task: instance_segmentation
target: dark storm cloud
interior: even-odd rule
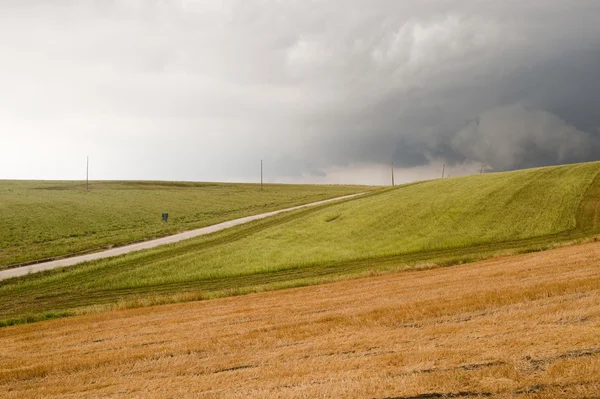
[[[539,3],[537,9],[530,4],[520,12],[521,24],[503,23],[502,12],[490,14],[488,9],[480,14],[490,18],[491,28],[476,18],[460,17],[434,18],[429,27],[425,22],[420,31],[431,31],[423,47],[435,50],[415,71],[401,58],[397,59],[394,74],[378,71],[389,84],[369,105],[338,119],[338,123],[330,126],[338,140],[332,140],[334,158],[340,161],[345,157],[363,162],[381,162],[387,157],[402,166],[420,166],[437,159],[452,163],[483,162],[495,169],[507,169],[596,159],[600,154],[599,139],[600,115],[597,111],[600,101],[600,34],[590,17],[599,15],[599,8],[591,3],[575,2],[566,10],[556,3]],[[393,86],[398,71],[405,72],[403,84]],[[458,46],[456,53],[447,50],[447,46]],[[346,146],[334,145],[346,138]],[[419,29],[413,26],[412,39]],[[513,12],[519,11],[519,6],[514,4]],[[394,37],[401,36],[402,28]],[[410,50],[411,42],[405,44]],[[464,15],[470,14],[467,7]]]
[[[599,155],[600,115],[600,2],[596,0],[541,0],[523,1],[454,0],[420,1],[372,0],[284,1],[232,0],[108,1],[74,0],[27,2],[9,0],[0,4],[0,88],[0,133],[6,155],[0,161],[5,177],[72,177],[81,154],[89,153],[96,162],[96,173],[105,178],[255,180],[257,160],[264,158],[273,179],[284,176],[326,178],[332,170],[339,180],[343,169],[395,164],[403,168],[483,163],[496,170],[596,159]]]

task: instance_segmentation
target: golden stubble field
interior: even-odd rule
[[[138,397],[142,398],[229,397],[233,398],[266,397],[474,398],[479,397],[520,398],[600,398],[600,243],[588,244],[446,268],[382,275],[317,286],[208,301],[120,311],[0,329],[0,390],[2,398]]]

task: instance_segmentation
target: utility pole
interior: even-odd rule
[[[86,159],[86,191],[89,191],[89,156],[87,156]]]
[[[261,158],[261,192],[263,189],[263,161]]]
[[[445,163],[443,164],[442,179],[444,178],[445,170]]]
[[[391,167],[391,173],[392,187],[395,186],[394,177],[394,162],[392,162]]]
[[[482,163],[481,167],[480,172],[481,175],[483,173],[483,169],[484,167]]]

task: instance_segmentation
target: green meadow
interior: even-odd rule
[[[447,266],[497,255],[541,250],[566,243],[589,239],[598,233],[598,204],[600,200],[600,163],[582,164],[436,180],[376,190],[357,198],[287,213],[209,235],[154,249],[0,282],[0,318],[3,325],[116,308],[202,299],[313,284],[367,274],[409,269]]]
[[[259,185],[247,184],[132,181],[128,182],[109,181],[92,183],[88,192],[84,183],[69,181],[0,181],[0,270],[12,264],[65,255],[164,236],[233,219],[349,194],[370,190],[374,187],[323,185],[265,185],[261,192]],[[169,213],[168,223],[162,223],[161,213]]]

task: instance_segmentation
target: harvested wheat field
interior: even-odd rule
[[[49,398],[94,397],[360,397],[383,398],[493,397],[506,398],[600,398],[600,243],[587,244],[445,268],[396,273],[310,287],[199,302],[117,311],[0,329],[0,391],[4,398],[42,397]]]

